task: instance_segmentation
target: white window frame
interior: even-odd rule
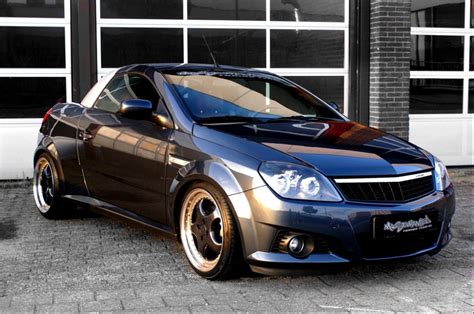
[[[64,18],[52,18],[8,17],[0,17],[0,27],[60,27],[64,29],[65,34],[64,38],[65,42],[65,68],[0,68],[0,77],[22,77],[27,78],[42,77],[51,77],[64,78],[66,82],[66,101],[70,102],[72,98],[71,55],[71,37],[70,0],[64,0]],[[0,124],[23,123],[40,123],[42,119],[40,118],[0,118]]]
[[[279,75],[291,77],[292,76],[310,76],[321,77],[332,76],[343,77],[344,81],[344,101],[343,108],[346,115],[348,114],[349,82],[349,0],[344,1],[344,22],[302,22],[270,21],[270,0],[266,0],[266,19],[262,21],[218,20],[196,20],[188,19],[188,11],[187,0],[183,0],[183,19],[123,19],[101,18],[100,4],[101,0],[96,0],[97,46],[97,67],[98,79],[99,79],[116,68],[102,68],[101,31],[102,27],[111,28],[183,28],[183,62],[188,63],[188,28],[217,29],[257,29],[266,31],[266,67],[260,69],[273,72]],[[274,68],[270,67],[270,30],[274,29],[323,30],[339,30],[344,32],[344,64],[343,68]]]

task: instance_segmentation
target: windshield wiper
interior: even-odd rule
[[[267,121],[261,118],[254,117],[238,116],[212,116],[214,117],[210,117],[202,118],[198,119],[197,122],[202,124],[223,123],[230,123],[234,122],[239,123],[239,122],[244,123],[259,123]]]

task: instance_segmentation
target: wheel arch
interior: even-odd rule
[[[193,163],[181,168],[177,175],[173,180],[170,186],[169,194],[170,198],[169,209],[170,224],[172,225],[172,229],[176,232],[178,239],[180,239],[179,232],[179,216],[184,196],[192,184],[198,182],[205,182],[211,184],[222,193],[230,208],[236,222],[242,253],[247,252],[246,238],[252,237],[249,235],[245,236],[241,223],[241,218],[230,198],[231,195],[239,194],[243,192],[242,188],[230,169],[223,164],[216,161],[205,161],[201,163]],[[215,179],[217,176],[220,182]],[[219,183],[226,182],[224,184]]]
[[[50,157],[54,164],[57,173],[59,184],[60,191],[64,191],[64,186],[65,182],[64,173],[60,162],[58,156],[56,148],[53,142],[51,142],[46,146],[41,145],[35,150],[34,154],[33,161],[34,168],[38,159],[42,154],[46,154]]]

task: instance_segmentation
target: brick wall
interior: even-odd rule
[[[408,140],[409,87],[410,59],[410,16],[411,0],[370,0],[371,7],[370,11],[370,72],[369,115],[370,126],[392,133]]]

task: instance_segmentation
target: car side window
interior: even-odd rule
[[[160,97],[151,82],[142,76],[134,74],[121,74],[112,79],[102,92],[96,102],[95,107],[108,112],[116,113],[119,109],[122,102],[127,99],[140,99],[149,100],[153,106],[153,110],[155,110],[158,104]]]

